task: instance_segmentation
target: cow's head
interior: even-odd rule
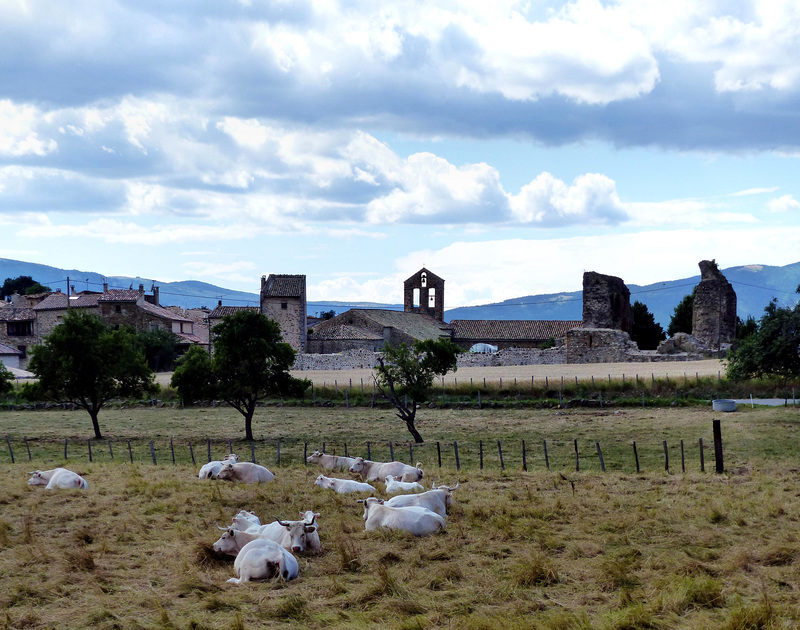
[[[370,507],[377,505],[383,505],[384,501],[375,497],[370,497],[366,499],[358,499],[357,502],[364,505],[364,509],[363,520],[367,521]]]
[[[396,478],[392,475],[387,475],[385,478],[385,482],[386,484],[390,484],[394,482]]]
[[[437,486],[433,483],[432,490],[439,490],[443,491],[445,498],[445,504],[448,509],[452,506],[452,491],[456,490],[461,482],[457,482],[456,486],[450,487],[445,485],[441,485]]]
[[[322,455],[321,451],[315,450],[311,455],[307,457],[307,462],[312,463],[317,463],[320,459]]]
[[[310,522],[304,521],[282,521],[275,516],[275,521],[285,528],[289,534],[291,543],[291,551],[294,553],[303,553],[308,545],[307,535],[315,532],[317,528],[314,523],[315,515]]]
[[[238,555],[239,549],[239,545],[236,539],[237,530],[231,527],[229,528],[218,528],[224,531],[220,538],[212,545],[214,551],[234,556]]]
[[[47,485],[48,481],[42,474],[42,471],[38,470],[29,473],[33,476],[27,481],[28,485]]]
[[[316,478],[315,483],[315,485],[322,487],[329,487],[329,483],[328,485],[329,480],[328,478],[321,474]]]
[[[234,474],[234,466],[235,462],[230,460],[225,460],[217,474],[217,479],[229,479],[233,478]]]
[[[239,456],[234,453],[230,453],[222,460],[223,462],[230,461],[234,463],[235,463],[239,460]]]
[[[364,468],[364,464],[365,460],[361,457],[356,457],[350,467],[349,471],[352,473],[358,473],[362,472]]]

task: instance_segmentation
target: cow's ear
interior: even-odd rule
[[[382,505],[384,504],[384,500],[380,499],[379,498],[378,503]]]
[[[312,533],[316,531],[316,526],[306,526],[305,529],[305,533]]]

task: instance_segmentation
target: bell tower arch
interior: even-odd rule
[[[404,311],[424,314],[434,318],[439,322],[444,322],[444,280],[423,267],[422,269],[404,281]]]

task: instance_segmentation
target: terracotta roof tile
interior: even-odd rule
[[[453,320],[449,323],[453,330],[453,339],[506,340],[543,340],[563,338],[569,330],[581,327],[583,321],[567,320]]]
[[[303,296],[305,292],[305,275],[286,275],[270,274],[263,289],[263,297],[293,297],[298,298]]]
[[[208,314],[208,319],[220,319],[226,316],[232,315],[243,310],[249,310],[257,312],[260,312],[260,307],[246,306],[218,306]]]
[[[383,336],[373,332],[359,327],[346,325],[336,325],[317,330],[315,329],[312,333],[308,335],[308,339],[313,340],[382,340]]]
[[[0,321],[8,322],[13,321],[30,321],[35,320],[35,313],[32,308],[10,307],[7,307],[0,309]]]

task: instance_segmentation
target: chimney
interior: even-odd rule
[[[218,307],[221,307],[222,305],[222,300],[218,300]]]
[[[153,286],[153,291],[154,303],[156,306],[160,306],[159,289],[159,287],[155,286]]]
[[[103,284],[103,293],[107,293],[108,291],[108,284],[109,283],[105,282]]]

